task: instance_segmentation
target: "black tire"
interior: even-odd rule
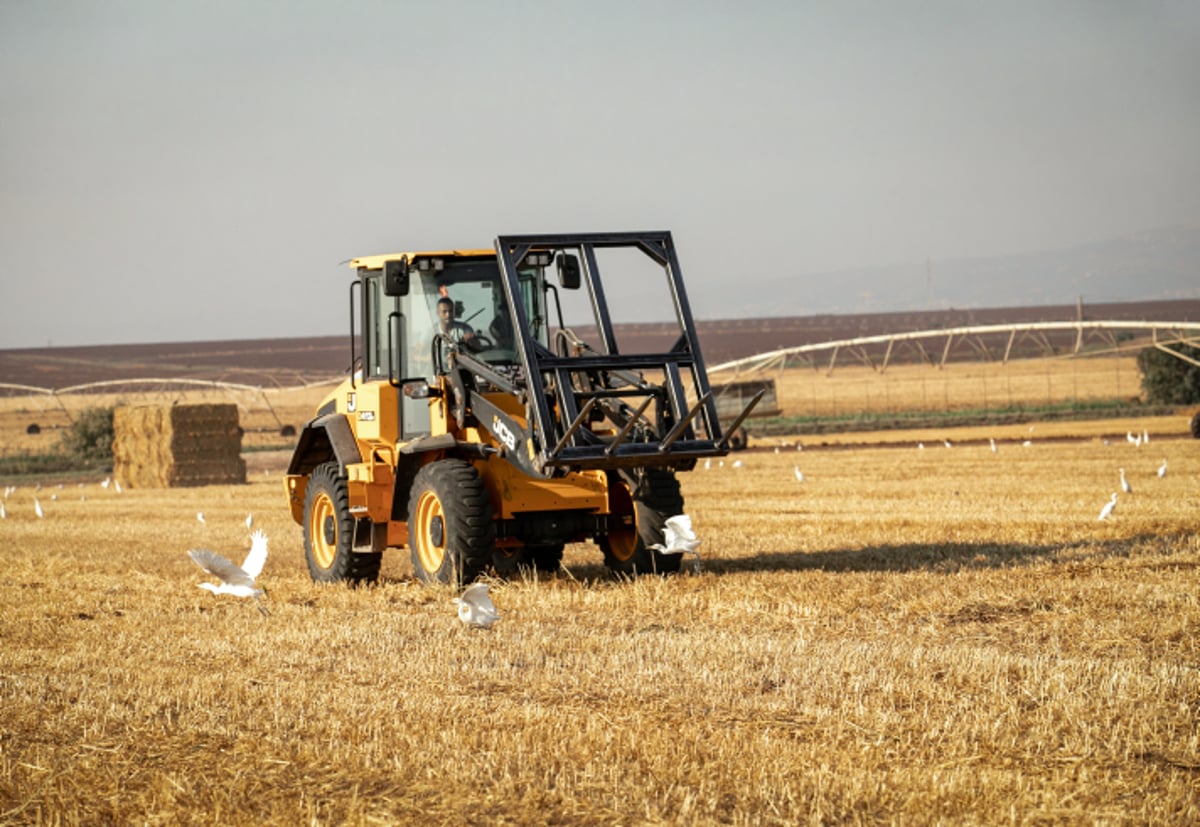
[[[475,580],[492,561],[495,541],[495,524],[488,494],[476,470],[467,462],[456,459],[443,459],[425,465],[414,478],[408,512],[409,546],[415,575],[424,582],[448,584],[457,587]]]
[[[522,569],[533,569],[539,572],[554,573],[561,567],[564,549],[564,544],[529,546],[511,549],[497,548],[493,555],[493,568],[497,576],[507,578],[518,576]]]
[[[646,469],[644,481],[640,491],[634,493],[632,480],[624,474],[610,478],[610,499],[615,515],[633,513],[634,525],[627,529],[610,530],[609,534],[600,538],[598,542],[603,552],[606,565],[615,575],[629,577],[650,573],[669,574],[678,572],[682,562],[682,554],[664,554],[648,546],[665,542],[664,532],[665,520],[683,512],[684,503],[678,480],[671,471],[659,469]]]
[[[328,462],[316,467],[310,476],[306,487],[303,520],[305,554],[311,578],[316,582],[350,582],[375,581],[378,576],[383,552],[353,553],[354,519],[349,511],[347,483],[336,462]]]

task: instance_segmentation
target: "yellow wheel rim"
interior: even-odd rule
[[[615,515],[628,515],[633,517],[631,526],[610,530],[608,534],[608,543],[610,555],[619,562],[627,562],[634,557],[639,538],[635,507],[627,485],[622,482],[615,485],[610,492],[610,507]]]
[[[440,570],[445,559],[446,549],[446,536],[444,511],[440,500],[433,491],[425,491],[419,496],[415,517],[415,526],[411,527],[415,536],[417,556],[424,570],[431,574]],[[435,533],[435,524],[439,527]]]
[[[308,529],[314,561],[322,568],[327,569],[331,567],[336,556],[338,540],[337,533],[338,529],[335,506],[326,492],[319,492],[313,500]]]

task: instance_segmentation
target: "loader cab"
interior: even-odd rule
[[[400,387],[406,380],[423,379],[433,384],[438,373],[444,371],[445,329],[437,305],[448,298],[454,308],[450,325],[461,331],[470,330],[469,339],[460,346],[501,371],[515,370],[519,362],[513,319],[493,250],[464,253],[406,254],[403,276],[385,261],[358,267],[362,296],[362,374],[364,381],[389,382]],[[530,320],[531,334],[545,345],[547,336],[543,267],[522,267],[518,277],[522,315]],[[429,401],[424,398],[414,398],[401,391],[400,437],[407,440],[430,432]]]

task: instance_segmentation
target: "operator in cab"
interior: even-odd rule
[[[439,319],[436,334],[452,343],[464,345],[468,349],[477,353],[480,349],[477,335],[471,326],[454,318],[455,307],[453,300],[444,296],[438,299],[437,307]]]

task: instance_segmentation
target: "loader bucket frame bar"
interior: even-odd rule
[[[515,329],[517,349],[523,366],[533,464],[541,470],[647,466],[692,467],[698,458],[723,455],[728,452],[708,380],[673,241],[668,231],[622,233],[510,235],[496,237],[495,248]],[[681,335],[666,353],[620,355],[595,253],[599,248],[636,248],[664,269]],[[554,353],[531,335],[532,326],[520,299],[518,268],[529,252],[579,253],[581,281],[587,287],[601,348],[586,355],[565,356]],[[604,442],[582,425],[598,403],[627,417],[616,438]],[[577,380],[588,375],[633,374],[640,370],[663,371],[664,383],[630,383],[617,389]],[[660,423],[646,422],[639,439],[628,439],[651,399],[657,399]],[[689,403],[684,377],[690,378],[696,399]],[[552,377],[552,387],[547,387],[546,377]],[[559,414],[556,420],[551,399]]]

